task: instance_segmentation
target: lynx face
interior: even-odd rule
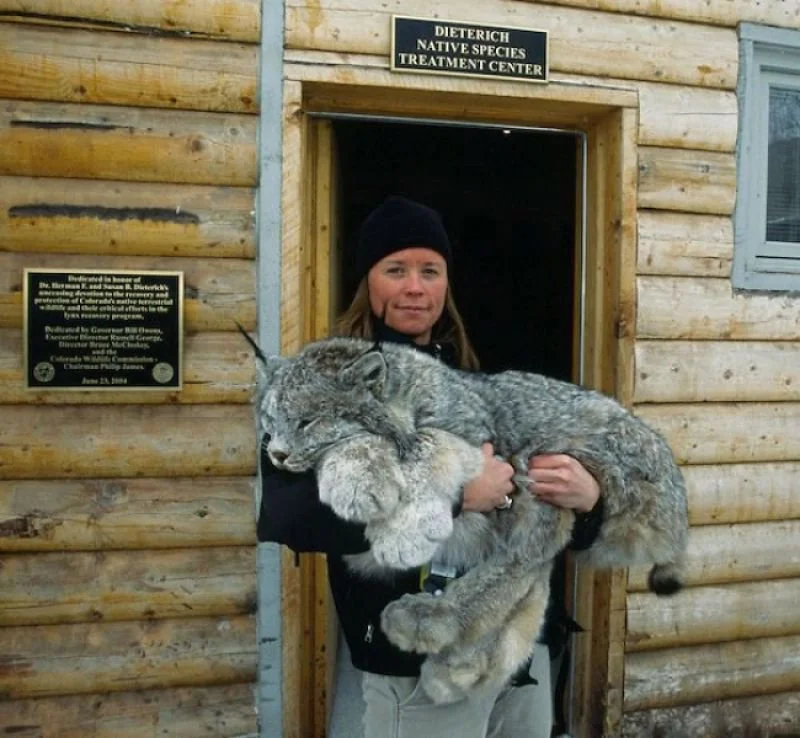
[[[352,436],[364,432],[363,426],[343,416],[343,407],[336,402],[340,393],[331,392],[323,396],[318,392],[309,392],[301,388],[284,388],[279,386],[266,392],[263,404],[262,420],[263,430],[271,437],[266,450],[274,466],[294,472],[312,470],[323,453],[334,445]]]
[[[368,432],[386,436],[402,445],[405,435],[384,400],[386,364],[380,351],[363,351],[362,347],[354,359],[352,352],[344,352],[336,362],[329,354],[316,361],[314,354],[302,353],[293,359],[269,359],[261,380],[266,387],[260,405],[260,420],[263,432],[271,438],[266,449],[274,466],[295,472],[313,469],[324,452],[341,441]]]

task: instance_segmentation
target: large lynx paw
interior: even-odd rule
[[[370,542],[372,556],[379,565],[391,569],[404,570],[417,568],[432,559],[440,543],[417,535],[414,531],[399,531],[391,530],[381,523],[369,525],[366,534]]]
[[[390,641],[402,650],[423,653],[437,653],[457,639],[461,630],[455,607],[444,598],[425,593],[407,594],[385,607],[381,617],[381,626]]]
[[[474,695],[482,690],[497,689],[503,686],[527,657],[531,644],[515,649],[513,653],[507,652],[502,631],[497,631],[477,643],[467,646],[461,643],[455,643],[440,653],[428,657],[421,668],[422,687],[433,701],[439,703],[453,702],[469,695]]]
[[[397,506],[405,481],[395,457],[374,437],[363,438],[359,437],[338,446],[324,456],[317,470],[317,478],[320,501],[330,506],[338,516],[346,520],[365,523],[389,517]]]
[[[420,677],[423,689],[433,702],[440,704],[451,703],[462,699],[474,691],[485,679],[486,674],[489,669],[489,659],[485,654],[477,653],[473,659],[458,659],[454,664],[451,659],[438,657],[434,655],[427,658],[422,667]],[[468,650],[472,655],[473,649]]]
[[[383,566],[396,569],[405,569],[418,567],[431,560],[440,544],[451,535],[453,528],[452,513],[448,506],[441,501],[435,501],[405,505],[400,505],[388,519],[378,521],[369,525],[366,531],[372,553],[377,562]]]

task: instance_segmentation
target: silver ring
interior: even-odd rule
[[[512,507],[513,501],[512,497],[508,495],[505,495],[505,500],[500,504],[495,509],[502,510],[508,509]]]

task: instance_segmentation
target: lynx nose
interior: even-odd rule
[[[274,465],[279,467],[282,466],[288,457],[288,453],[278,450],[270,450],[269,453],[271,459]]]

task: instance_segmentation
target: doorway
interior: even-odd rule
[[[347,304],[355,288],[350,273],[358,228],[365,215],[388,195],[399,194],[424,203],[440,212],[454,248],[452,291],[484,371],[493,372],[511,368],[538,372],[564,380],[578,379],[576,348],[578,343],[581,253],[580,244],[581,138],[579,134],[530,129],[419,124],[354,120],[334,120],[333,135],[338,164],[339,244],[341,275],[338,309]]]
[[[573,350],[570,367],[584,385],[614,396],[625,405],[632,403],[636,309],[636,258],[638,97],[634,91],[605,86],[582,86],[554,81],[546,86],[504,85],[502,91],[483,80],[453,82],[448,88],[411,75],[396,78],[382,70],[354,68],[346,80],[332,79],[329,65],[314,64],[293,70],[284,88],[282,230],[266,257],[281,263],[281,346],[288,354],[298,351],[304,342],[330,334],[331,319],[348,297],[347,264],[357,206],[365,212],[373,203],[348,198],[339,148],[333,139],[346,123],[457,128],[479,126],[522,133],[536,126],[582,132],[585,144],[576,160],[576,210],[586,213],[583,232],[572,240],[573,246],[583,241],[583,264],[573,262],[573,276],[583,282],[572,285]],[[321,738],[326,734],[334,689],[332,668],[335,663],[336,633],[322,555],[283,553],[279,580],[271,579],[260,585],[266,597],[280,600],[283,727],[286,735]],[[614,733],[621,720],[625,626],[626,571],[601,571],[577,566],[573,610],[584,631],[573,636],[574,664],[570,686],[571,734],[579,738]],[[406,194],[425,199],[451,217],[436,195],[409,189]],[[488,189],[480,184],[457,191],[471,202]],[[537,326],[518,328],[513,337],[529,341]],[[536,165],[544,178],[553,174],[545,169],[540,160]],[[579,177],[586,182],[583,191],[577,187]],[[466,298],[455,295],[463,307]]]
[[[331,236],[338,284],[330,292],[336,296],[335,313],[347,306],[356,288],[352,273],[358,229],[365,216],[389,195],[402,195],[431,206],[441,214],[453,247],[452,291],[484,371],[491,373],[508,369],[532,371],[568,381],[579,381],[583,271],[583,135],[571,132],[496,126],[471,126],[346,118],[331,120],[331,152],[335,210]],[[358,728],[360,692],[340,657],[331,736],[353,735]],[[567,730],[569,656],[559,632],[545,634],[553,641],[556,732]],[[555,601],[568,604],[566,567],[562,560],[554,573],[552,585]]]

